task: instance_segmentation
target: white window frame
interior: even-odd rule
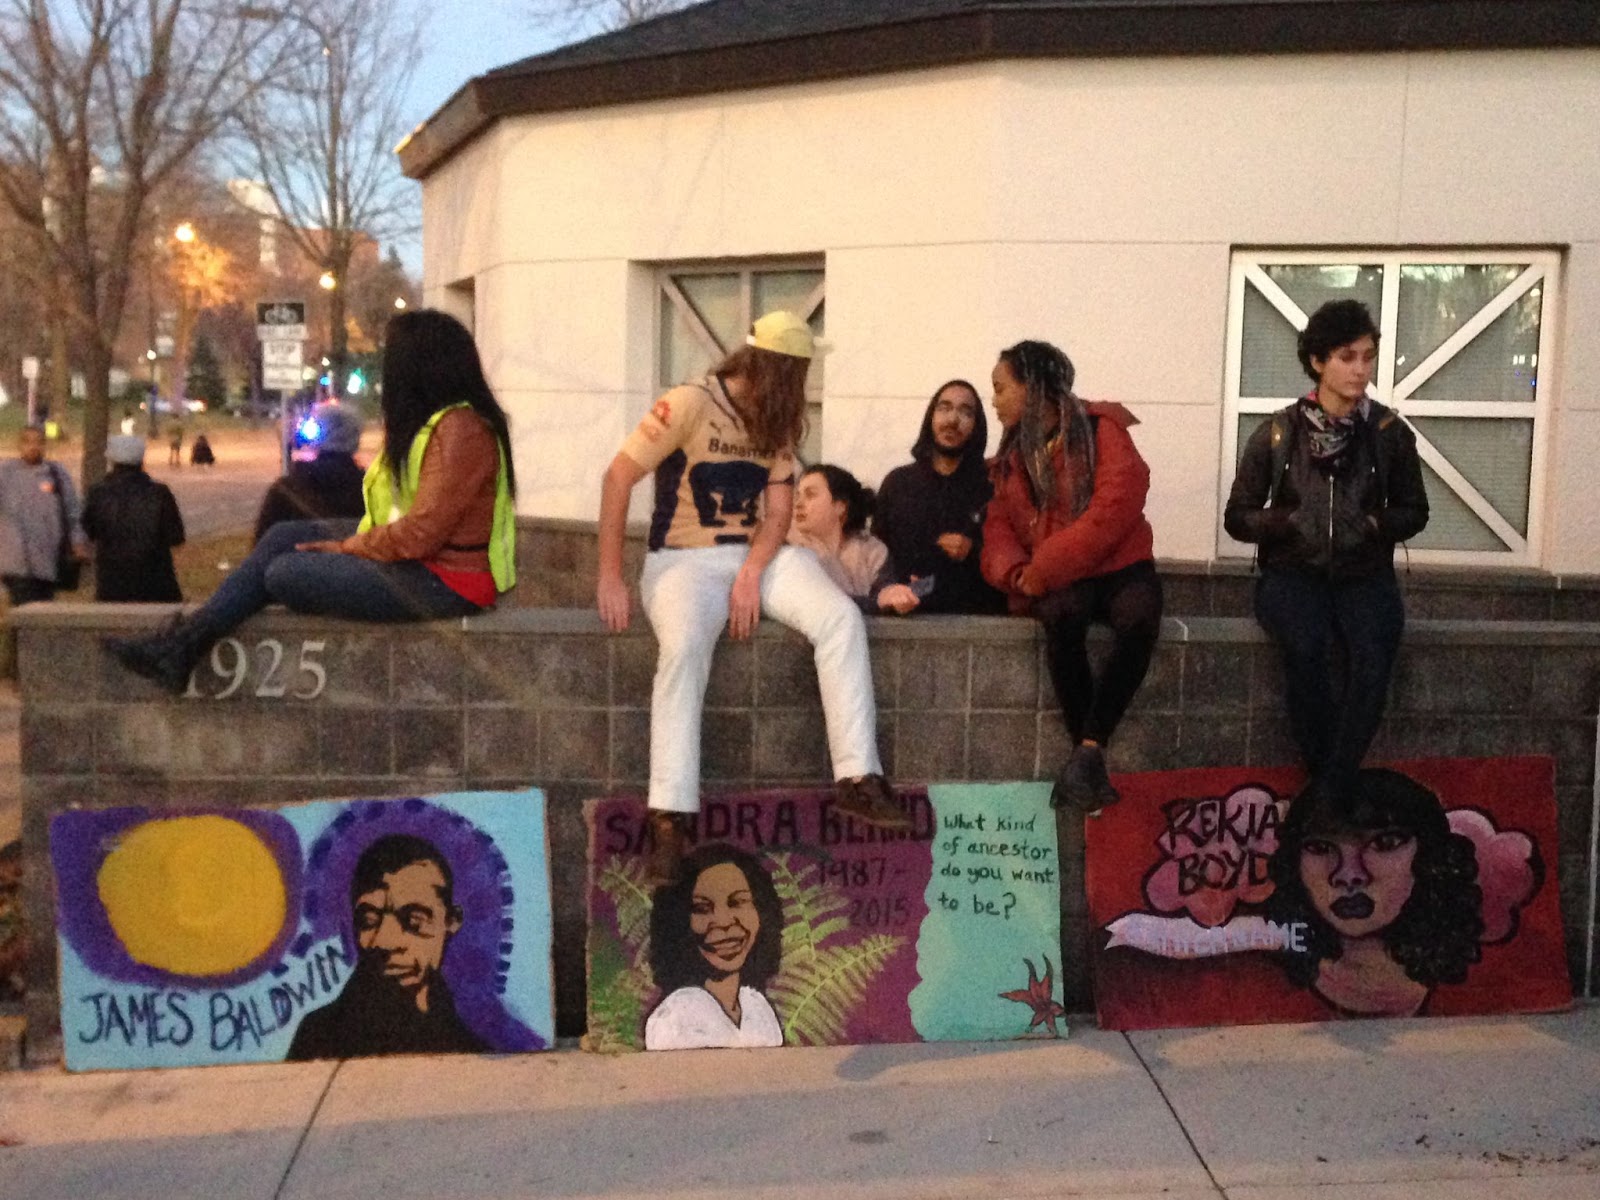
[[[1299,396],[1245,398],[1240,396],[1245,288],[1248,283],[1297,330],[1303,329],[1307,315],[1261,269],[1271,265],[1380,265],[1384,268],[1378,370],[1367,394],[1397,411],[1417,435],[1419,457],[1505,545],[1504,551],[1417,549],[1408,552],[1411,562],[1519,568],[1538,567],[1541,562],[1548,428],[1557,381],[1555,348],[1559,319],[1561,256],[1557,250],[1523,248],[1494,249],[1405,251],[1392,249],[1293,251],[1234,250],[1231,258],[1217,539],[1218,555],[1224,558],[1250,557],[1255,547],[1231,539],[1222,527],[1222,517],[1235,473],[1241,418],[1256,414],[1265,416],[1294,402]],[[1416,400],[1410,396],[1528,290],[1542,286],[1536,391],[1533,402]],[[1528,263],[1525,270],[1407,375],[1397,388],[1395,354],[1401,266],[1495,264]],[[1412,417],[1512,418],[1532,421],[1527,535],[1519,534],[1414,425]]]
[[[651,372],[656,387],[669,387],[684,381],[662,379],[662,295],[670,299],[713,362],[719,361],[737,346],[723,346],[675,281],[675,277],[702,275],[706,276],[738,274],[743,327],[747,328],[762,314],[754,312],[754,276],[766,272],[815,271],[822,277],[797,315],[809,322],[826,299],[826,263],[823,255],[803,255],[659,262],[654,264],[655,288],[652,310],[652,333]],[[825,383],[808,397],[808,407],[815,407],[814,428],[808,429],[808,442],[820,448],[825,408]]]

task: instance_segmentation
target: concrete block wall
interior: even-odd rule
[[[1600,622],[1600,575],[1556,575],[1540,571],[1494,572],[1435,566],[1408,568],[1402,563],[1400,578],[1409,616],[1415,619],[1554,621]],[[510,597],[518,607],[588,607],[593,604],[596,579],[596,535],[594,522],[548,518],[520,519],[518,549],[523,578]],[[1249,618],[1254,576],[1249,560],[1161,561],[1168,613]],[[643,530],[633,529],[625,545],[625,578],[637,579],[644,552]]]
[[[222,806],[539,785],[550,795],[558,1029],[575,1034],[584,1025],[585,839],[580,803],[589,796],[642,791],[647,769],[648,708],[655,644],[642,620],[627,635],[607,635],[590,610],[508,610],[464,621],[401,628],[266,613],[237,632],[246,666],[231,646],[218,653],[223,673],[201,672],[197,696],[176,700],[122,671],[98,649],[100,636],[153,626],[160,608],[53,605],[14,613],[19,632],[26,912],[34,935],[28,1004],[30,1059],[53,1058],[58,1027],[52,901],[46,854],[49,817],[72,805]],[[1561,881],[1570,965],[1581,988],[1589,918],[1587,882],[1600,685],[1600,623],[1412,621],[1374,758],[1545,753],[1556,761]],[[1051,777],[1066,751],[1034,622],[1008,618],[928,618],[870,621],[884,763],[898,783]],[[1291,763],[1276,657],[1251,621],[1226,616],[1168,618],[1151,672],[1113,747],[1115,770]],[[827,784],[829,773],[814,671],[803,639],[768,622],[751,641],[720,648],[706,707],[704,770],[708,790]],[[1081,821],[1062,820],[1063,978],[1069,1008],[1090,1008]]]

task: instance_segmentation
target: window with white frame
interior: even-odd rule
[[[1408,544],[1416,560],[1467,564],[1538,565],[1543,470],[1559,255],[1546,251],[1492,251],[1291,253],[1235,252],[1231,271],[1222,488],[1224,502],[1245,441],[1265,416],[1307,393],[1312,385],[1296,358],[1296,337],[1309,315],[1328,300],[1354,298],[1367,305],[1381,329],[1378,368],[1368,394],[1398,411],[1416,433],[1431,513],[1428,527]],[[1251,552],[1219,531],[1219,551],[1225,555]]]
[[[658,269],[657,385],[663,389],[700,376],[742,343],[755,319],[774,310],[790,310],[805,319],[817,336],[823,335],[825,322],[825,276],[821,259],[665,265]],[[799,453],[804,462],[820,461],[824,359],[818,355],[807,374],[807,435]]]

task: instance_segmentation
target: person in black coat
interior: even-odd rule
[[[364,473],[353,457],[361,437],[361,422],[353,412],[338,404],[324,402],[313,409],[309,420],[316,426],[317,457],[309,461],[292,463],[288,473],[275,482],[265,495],[257,519],[254,536],[257,542],[273,525],[284,521],[314,519],[361,518],[365,512],[362,484]]]
[[[172,559],[172,548],[185,543],[185,529],[174,495],[167,486],[151,479],[142,468],[145,440],[134,435],[118,435],[107,440],[107,456],[113,467],[110,474],[87,490],[81,526],[95,547],[96,600],[107,602],[177,603],[183,600]]]
[[[879,601],[899,612],[1004,613],[1006,599],[983,579],[980,564],[985,513],[994,490],[984,460],[987,437],[986,417],[975,387],[962,379],[943,384],[930,399],[913,453],[913,462],[890,471],[878,490],[872,533],[888,546],[898,583],[882,590]]]
[[[1393,564],[1395,546],[1423,530],[1430,514],[1414,432],[1398,413],[1367,396],[1376,365],[1379,328],[1362,303],[1350,299],[1327,302],[1310,317],[1298,340],[1298,359],[1316,387],[1296,403],[1263,420],[1246,444],[1225,510],[1224,527],[1234,539],[1255,544],[1261,574],[1254,593],[1257,620],[1282,651],[1288,712],[1292,732],[1308,772],[1342,783],[1353,779],[1379,727],[1404,624],[1404,607]],[[1336,680],[1329,661],[1333,645],[1343,648],[1343,680]]]

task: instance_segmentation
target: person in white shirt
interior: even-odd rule
[[[783,918],[781,904],[769,873],[755,856],[725,843],[702,845],[685,858],[679,880],[655,891],[651,916],[650,962],[654,980],[664,996],[645,1022],[646,1050],[782,1046],[783,1034],[779,1018],[762,990],[780,966]]]

